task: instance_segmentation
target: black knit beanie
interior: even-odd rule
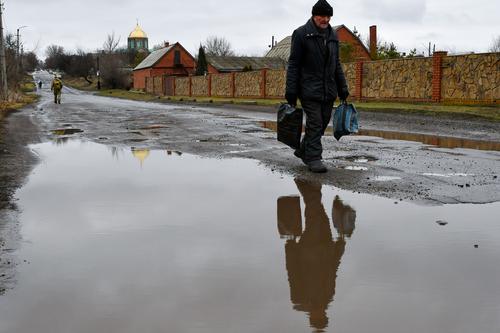
[[[312,15],[315,16],[315,15],[322,16],[333,16],[333,9],[330,5],[326,0],[318,0],[316,4],[312,7]]]

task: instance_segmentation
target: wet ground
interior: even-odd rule
[[[69,140],[65,143],[56,142],[40,144],[31,147],[44,161],[33,170],[27,184],[17,193],[22,229],[22,244],[16,254],[20,261],[16,268],[15,287],[0,299],[0,332],[164,332],[272,332],[276,331],[303,332],[310,326],[338,332],[389,332],[404,331],[447,332],[466,331],[490,332],[499,327],[500,291],[498,287],[500,243],[499,204],[422,207],[413,204],[348,192],[274,172],[252,160],[204,158],[168,150],[138,151],[109,147],[93,143]]]
[[[389,126],[388,115],[366,115],[366,131],[380,131],[340,139],[338,143],[331,137],[325,137],[325,158],[331,170],[325,175],[312,175],[276,140],[272,127],[273,113],[258,109],[237,109],[143,103],[102,98],[65,89],[61,106],[50,103],[48,90],[43,90],[40,105],[9,117],[2,149],[10,148],[11,155],[2,154],[2,174],[13,184],[16,164],[20,175],[29,174],[13,199],[0,208],[0,332],[256,332],[497,332],[500,327],[500,269],[497,263],[500,252],[498,153],[495,125],[472,122],[466,127],[475,131],[475,141],[492,145],[484,150],[467,146],[471,140],[456,120],[448,120],[449,130],[434,133],[415,119]],[[432,143],[404,137],[383,138],[388,132],[404,134],[413,123],[416,137],[435,137]],[[17,137],[17,146],[12,134],[29,123],[38,127]],[[13,148],[31,141],[27,151]]]

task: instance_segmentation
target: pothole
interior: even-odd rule
[[[473,174],[459,173],[449,173],[445,174],[435,173],[423,173],[424,176],[444,177],[446,178],[453,177],[463,177],[474,176]]]
[[[371,178],[375,181],[383,182],[388,181],[401,180],[401,177],[393,176],[378,176]]]
[[[359,166],[347,166],[343,169],[355,171],[367,171],[368,169],[367,167]]]
[[[360,163],[364,163],[376,161],[378,160],[377,158],[372,156],[366,155],[358,155],[354,156],[347,156],[342,158],[344,159],[351,162]]]

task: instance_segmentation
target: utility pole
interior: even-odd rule
[[[28,26],[22,26],[18,28],[17,29],[16,37],[17,35],[16,47],[16,74],[17,76],[20,72],[20,64],[21,60],[20,47],[20,29],[27,27]]]
[[[99,53],[97,56],[97,69],[96,73],[97,79],[97,89],[99,90],[101,89],[100,76],[100,69],[99,65],[100,67],[99,58]]]
[[[3,24],[2,15],[3,7],[3,3],[0,2],[0,100],[6,100],[8,96],[6,66],[5,47],[4,43]]]

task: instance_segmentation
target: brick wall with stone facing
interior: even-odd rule
[[[208,76],[193,76],[192,78],[191,76],[192,88],[191,86],[192,91],[192,93],[191,91],[192,96],[196,96],[200,97],[205,96],[209,96],[208,91],[209,93],[208,84]]]
[[[146,77],[145,80],[145,91],[148,93],[153,93],[154,89],[154,77]]]
[[[218,97],[232,97],[232,74],[228,74],[215,74],[211,75],[211,96]]]
[[[455,56],[446,56],[446,52],[435,52],[433,57],[396,59],[379,61],[362,61],[342,64],[352,99],[357,100],[386,100],[467,103],[500,104],[500,53],[474,54]],[[175,96],[188,96],[262,98],[284,98],[286,79],[286,70],[262,70],[258,71],[221,74],[210,74],[206,76],[179,77],[175,79]],[[146,79],[147,90],[154,88],[151,79]]]
[[[373,99],[400,99],[423,100],[430,100],[432,97],[432,75],[433,65],[432,58],[414,58],[410,59],[403,59],[363,62],[362,90],[361,92],[362,98]]]
[[[189,96],[190,94],[190,77],[177,77],[179,78],[175,78],[175,95],[178,96]]]
[[[235,73],[235,97],[261,97],[261,88],[263,83],[262,72],[260,71],[253,71],[247,72]]]
[[[164,95],[163,80],[163,76],[157,76],[153,78],[153,94],[161,96],[162,95]]]
[[[342,64],[342,66],[347,83],[351,96],[353,95],[355,86],[356,78],[356,63],[352,62],[350,63]]]
[[[490,53],[488,54],[473,54],[458,56],[447,56],[442,59],[442,77],[441,96],[444,101],[467,101],[471,102],[478,101],[490,101],[492,102],[500,100],[500,53]]]
[[[267,97],[274,97],[279,98],[283,97],[285,93],[286,83],[286,71],[280,70],[268,70],[266,74],[266,82],[265,93]]]

